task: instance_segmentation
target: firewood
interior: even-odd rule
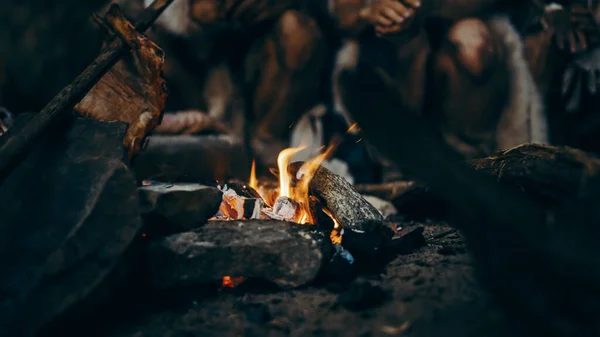
[[[196,184],[187,184],[179,183],[175,184],[159,183],[152,184],[138,188],[141,205],[141,210],[144,216],[146,227],[146,234],[151,236],[158,235],[166,235],[196,228],[205,224],[207,220],[216,214],[222,201],[222,193],[218,188]]]
[[[584,191],[587,195],[578,199],[578,203],[563,210],[546,210],[526,196],[507,186],[501,186],[480,172],[473,172],[462,160],[418,114],[405,106],[397,93],[397,86],[384,72],[362,64],[355,70],[343,73],[340,79],[342,95],[346,106],[365,134],[366,138],[400,167],[404,172],[429,185],[431,189],[453,208],[454,220],[468,242],[482,280],[504,311],[511,327],[518,329],[521,334],[531,336],[592,336],[600,334],[600,329],[597,323],[597,314],[600,310],[600,250],[595,239],[599,233],[600,213],[597,206],[599,200],[600,178],[597,174],[590,178]]]
[[[229,136],[219,135],[193,136],[189,135],[179,136],[163,136],[156,135],[148,137],[148,147],[134,158],[132,164],[137,176],[141,180],[146,179],[171,182],[203,182],[219,180],[224,180],[230,177],[234,177],[248,179],[249,166],[245,156],[244,147]]]
[[[223,216],[227,219],[235,219],[239,220],[244,219],[262,219],[262,211],[265,204],[263,199],[258,195],[254,195],[250,193],[244,193],[253,189],[249,188],[234,183],[232,184],[226,184],[220,188],[223,192],[223,199],[221,204],[221,208],[217,217]]]
[[[82,118],[74,118],[69,129],[46,135],[24,162],[16,168],[0,187],[0,204],[4,205],[0,225],[0,259],[3,268],[0,274],[0,292],[4,294],[0,308],[0,336],[30,336],[40,326],[86,296],[110,271],[142,225],[135,181],[132,173],[122,161],[124,154],[122,143],[128,125],[121,123],[104,123]]]
[[[366,195],[371,195],[388,201],[394,199],[404,191],[410,188],[415,183],[407,180],[406,181],[402,180],[403,181],[397,181],[380,184],[360,184],[354,185],[354,189],[359,193]]]
[[[212,116],[197,110],[186,110],[173,113],[168,113],[164,114],[162,121],[154,130],[155,134],[175,135],[180,134],[180,135],[185,134],[189,135],[210,132],[222,134],[230,133],[230,130],[219,120]]]
[[[318,167],[310,183],[310,193],[320,199],[324,207],[329,210],[344,229],[342,245],[355,255],[371,255],[376,252],[381,245],[389,241],[394,234],[388,223],[384,221],[383,215],[372,205],[353,189],[352,185],[344,178],[335,174],[323,167]],[[296,179],[300,178],[302,162],[291,163],[288,170]]]
[[[114,38],[98,55],[94,61],[69,85],[62,90],[27,124],[19,128],[13,127],[0,141],[0,183],[6,178],[19,162],[23,160],[44,131],[50,128],[55,128],[61,124],[60,120],[71,114],[71,108],[77,104],[100,79],[124,54],[128,47],[120,38]],[[153,4],[144,10],[137,19],[135,27],[138,32],[144,32],[173,0],[156,0]]]
[[[327,238],[311,234],[309,228],[286,222],[267,220],[252,220],[250,221],[211,221],[205,226],[190,232],[175,234],[151,243],[148,248],[147,263],[149,270],[147,278],[156,288],[167,288],[221,280],[225,276],[238,276],[259,278],[271,281],[283,288],[293,288],[308,284],[316,278],[328,256],[328,250],[331,245]]]

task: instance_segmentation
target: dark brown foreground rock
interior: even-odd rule
[[[31,336],[37,328],[86,296],[110,272],[141,226],[135,180],[132,173],[122,160],[125,154],[122,143],[127,127],[123,122],[103,123],[76,117],[69,126],[46,136],[23,163],[16,168],[0,187],[0,205],[4,205],[0,225],[0,264],[2,268],[0,275],[0,336]]]
[[[148,137],[149,142],[147,148],[136,156],[132,164],[138,180],[146,179],[170,182],[201,182],[223,180],[232,177],[247,179],[249,168],[248,162],[245,157],[243,145],[235,141],[232,137],[224,135],[214,135],[194,136],[190,135],[170,136],[155,135]]]
[[[329,254],[330,243],[328,238],[310,233],[310,227],[303,227],[292,223],[270,220],[253,220],[249,221],[211,221],[205,226],[194,231],[176,234],[150,243],[146,261],[149,271],[148,280],[157,288],[175,287],[221,280],[225,276],[238,276],[260,278],[273,282],[283,288],[293,288],[308,284],[316,278]]]
[[[222,201],[222,193],[218,188],[199,184],[181,183],[170,184],[164,183],[153,183],[150,185],[138,188],[142,210],[146,224],[152,227],[156,232],[170,234],[176,232],[193,229],[205,224],[207,220],[216,214]]]
[[[344,178],[335,174],[323,167],[318,167],[310,183],[310,193],[320,199],[324,208],[328,209],[344,229],[342,245],[355,255],[363,255],[372,256],[380,247],[391,239],[394,233],[380,212],[360,194],[354,190],[351,184]],[[288,170],[298,179],[299,170],[304,162],[296,162],[291,164]]]

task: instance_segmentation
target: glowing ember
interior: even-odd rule
[[[360,131],[359,127],[358,127],[357,123],[354,123],[348,128],[347,133],[356,133]]]
[[[244,282],[244,277],[238,277],[224,276],[222,280],[222,287],[234,288],[235,287]]]

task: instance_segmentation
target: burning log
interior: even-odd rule
[[[525,144],[502,152],[486,158],[471,160],[467,163],[475,170],[491,176],[501,184],[517,188],[541,204],[550,209],[564,206],[565,202],[579,197],[582,188],[595,172],[600,171],[600,160],[592,157],[581,151],[569,148],[535,144]],[[427,185],[419,184],[411,187],[398,196],[393,201],[399,212],[418,218],[429,216],[443,216],[450,208]],[[431,211],[435,209],[435,214]]]
[[[16,168],[0,187],[0,204],[4,205],[0,225],[0,258],[2,269],[0,276],[0,291],[3,295],[0,301],[0,336],[30,336],[40,326],[83,298],[99,284],[112,269],[142,225],[139,209],[135,180],[131,171],[122,161],[124,154],[122,143],[128,126],[122,123],[104,123],[82,118],[74,118],[69,129],[47,134],[24,162]]]
[[[145,179],[175,182],[187,182],[191,181],[198,182],[224,180],[229,177],[236,177],[241,178],[247,176],[248,168],[243,145],[235,141],[231,136],[219,135],[194,136],[190,135],[178,136],[164,136],[154,135],[148,137],[148,143],[146,149],[138,154],[132,164],[137,176],[141,180]]]
[[[280,217],[286,221],[292,221],[297,218],[298,218],[301,211],[300,205],[294,200],[288,197],[278,197],[273,207],[273,211],[274,215]]]
[[[227,219],[235,219],[239,220],[244,219],[261,219],[262,212],[265,205],[264,200],[255,191],[248,187],[233,183],[231,184],[226,184],[222,187],[223,195],[221,209],[217,217],[223,216]]]
[[[198,184],[186,184],[178,183],[174,184],[157,183],[138,188],[142,211],[146,225],[146,231],[156,235],[165,235],[192,229],[196,228],[206,223],[206,221],[217,213],[222,200],[222,192],[218,189],[214,187],[205,186]]]
[[[147,261],[150,282],[156,287],[165,288],[198,283],[204,283],[220,280],[225,276],[239,276],[259,278],[271,281],[283,288],[292,288],[308,284],[316,278],[328,254],[330,242],[319,235],[312,234],[309,228],[290,223],[270,220],[266,221],[252,220],[250,221],[211,221],[205,226],[190,232],[176,234],[150,243],[148,250]]]
[[[312,178],[309,186],[312,194],[321,200],[323,207],[330,211],[333,216],[344,229],[342,245],[354,254],[359,252],[364,254],[371,255],[377,251],[381,245],[389,241],[394,233],[379,211],[356,191],[348,181],[342,177],[334,174],[324,167],[319,167]],[[302,162],[291,163],[288,169],[296,179],[300,180],[302,175],[301,168]]]

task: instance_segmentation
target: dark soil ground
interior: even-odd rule
[[[346,284],[333,283],[289,291],[283,291],[262,286],[242,285],[235,289],[224,289],[183,294],[175,305],[164,306],[142,315],[131,313],[122,318],[123,323],[117,325],[109,324],[96,331],[95,336],[108,337],[126,337],[269,336],[439,336],[447,337],[492,336],[509,336],[501,314],[495,309],[478,285],[467,249],[459,233],[445,225],[426,225],[424,234],[428,244],[411,254],[397,257],[379,274],[359,277]],[[149,298],[169,296],[169,294],[148,294]]]

